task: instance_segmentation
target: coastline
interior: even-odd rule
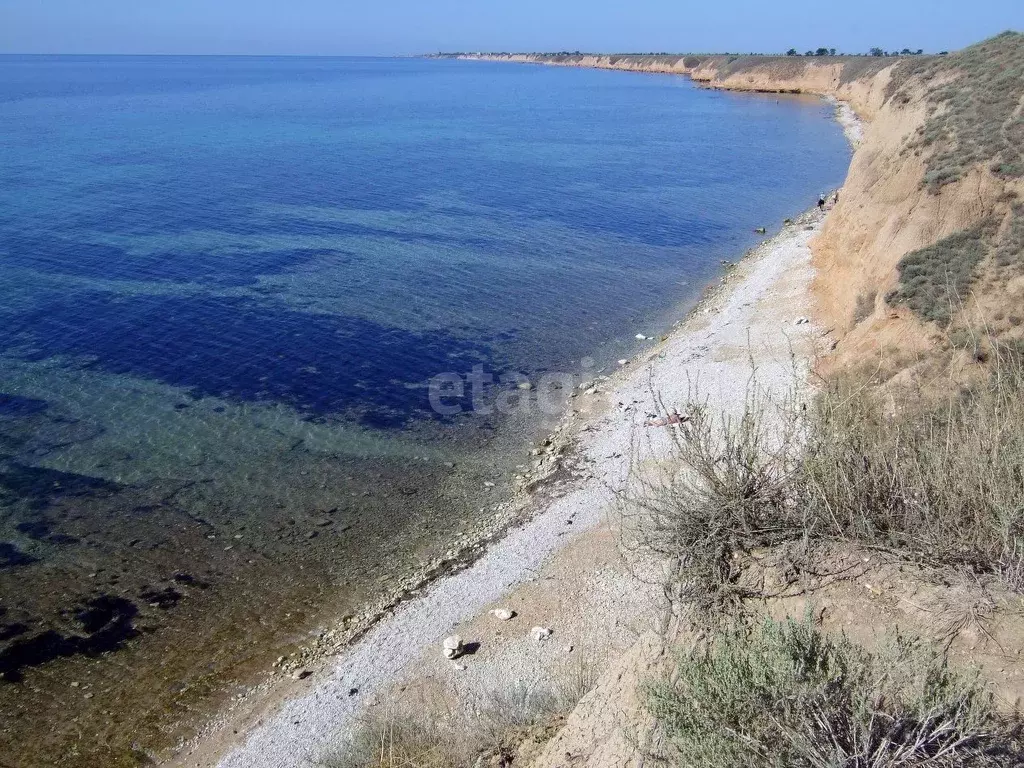
[[[712,405],[729,414],[741,407],[755,365],[759,388],[779,391],[804,380],[814,357],[829,347],[828,332],[798,319],[809,313],[812,278],[810,241],[819,235],[828,217],[813,208],[786,222],[781,231],[727,266],[723,275],[666,335],[612,373],[581,384],[559,426],[538,447],[533,467],[515,478],[494,522],[454,542],[449,557],[352,621],[320,632],[301,653],[283,661],[266,681],[234,699],[233,706],[162,765],[230,768],[302,765],[338,742],[339,734],[366,709],[431,690],[459,703],[475,700],[514,671],[517,681],[541,679],[565,659],[507,647],[488,663],[482,651],[463,668],[440,657],[442,639],[455,631],[468,639],[489,635],[488,646],[495,640],[489,609],[513,606],[519,616],[508,629],[524,638],[533,622],[554,628],[560,638],[552,646],[564,652],[586,647],[588,655],[609,659],[624,653],[664,618],[657,585],[637,578],[638,564],[623,557],[612,512],[615,488],[628,480],[631,446],[643,421],[659,412],[659,402],[681,408],[696,381]],[[862,144],[864,125],[853,105],[832,94],[819,95],[835,106],[835,118],[854,151]],[[585,616],[578,606],[587,594],[609,594],[619,597]],[[643,430],[656,457],[669,448],[658,429]],[[544,605],[563,612],[561,620],[541,621]],[[693,74],[670,70],[630,70],[666,74]],[[585,636],[591,640],[573,643],[565,638]],[[599,589],[587,580],[600,574]],[[715,386],[708,390],[708,370]]]
[[[670,407],[682,407],[694,382],[714,405],[730,413],[742,405],[753,362],[760,387],[788,387],[803,377],[819,343],[820,333],[812,323],[794,323],[806,310],[806,296],[812,279],[810,241],[820,230],[826,217],[815,210],[804,213],[728,269],[720,281],[663,340],[651,345],[606,379],[588,383],[574,398],[569,414],[552,436],[538,470],[520,482],[531,491],[522,499],[518,517],[526,522],[493,539],[480,557],[457,572],[438,575],[419,597],[413,589],[404,600],[384,608],[382,615],[338,656],[303,659],[304,679],[277,676],[272,684],[255,689],[168,766],[294,766],[337,743],[338,732],[375,702],[394,700],[396,690],[421,691],[424,685],[442,688],[457,701],[468,701],[503,680],[537,680],[551,673],[552,665],[564,664],[570,646],[597,658],[619,655],[660,620],[657,586],[636,576],[637,565],[623,558],[614,529],[614,489],[628,480],[632,445],[638,435],[648,440],[654,457],[668,450],[667,430],[640,426],[659,409],[655,396]],[[453,631],[482,644],[461,669],[440,657],[440,641]],[[513,608],[520,616],[496,632],[487,610],[500,605]],[[538,646],[526,634],[534,623],[554,629],[556,640]],[[604,596],[596,605],[587,597]]]

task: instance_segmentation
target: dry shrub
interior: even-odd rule
[[[687,410],[688,420],[671,433],[672,447],[667,472],[649,472],[635,449],[630,481],[619,497],[619,508],[633,546],[667,563],[670,573],[666,586],[674,603],[691,605],[696,613],[705,615],[715,605],[748,595],[737,581],[739,573],[736,553],[788,541],[799,537],[804,524],[791,503],[794,475],[800,468],[799,446],[804,420],[796,400],[787,398],[779,405],[752,382],[742,415],[737,418],[715,412],[707,403],[693,396]]]
[[[856,325],[864,321],[874,313],[877,295],[877,291],[871,290],[858,293],[853,316],[853,324]]]
[[[571,711],[596,685],[598,673],[593,659],[579,654],[553,676],[549,683],[533,686],[519,685],[488,693],[480,710],[474,713],[444,709],[435,701],[373,708],[364,715],[342,744],[317,762],[318,768],[468,768],[477,766],[513,764],[519,745],[528,740],[545,741],[552,736],[563,715]]]
[[[887,394],[866,388],[856,379],[839,380],[820,394],[810,421],[802,468],[795,494],[807,512],[811,536],[840,538],[863,545],[881,547],[935,564],[966,565],[978,572],[997,571],[1020,551],[1024,526],[1024,372],[1019,357],[998,351],[994,371],[987,380],[937,400],[910,389]]]
[[[345,746],[319,760],[317,764],[319,768],[454,768],[461,765],[468,765],[469,750],[464,738],[449,721],[419,710],[389,708],[382,711],[375,711],[363,718]]]
[[[710,608],[754,595],[741,576],[747,552],[784,545],[792,558],[812,559],[817,547],[843,542],[938,566],[947,565],[1004,576],[1012,588],[1020,586],[1024,548],[1024,366],[1020,352],[996,346],[991,377],[942,398],[915,389],[881,390],[869,386],[863,376],[846,376],[825,386],[807,407],[794,395],[780,401],[764,396],[750,396],[739,419],[717,415],[703,402],[692,403],[687,410],[691,420],[675,428],[668,471],[650,472],[635,458],[631,480],[620,496],[620,506],[635,545],[668,563],[666,586],[673,601],[696,617],[711,616]]]
[[[841,636],[832,638],[808,621],[768,622],[750,629],[734,627],[721,631],[707,643],[681,654],[671,679],[648,684],[646,702],[671,745],[667,761],[674,765],[708,768],[744,768],[752,765],[782,768],[886,768],[898,766],[1017,766],[1017,732],[995,714],[992,699],[973,674],[953,672],[938,651],[917,641],[896,637],[879,653],[870,653]]]

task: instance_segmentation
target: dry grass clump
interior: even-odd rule
[[[675,471],[653,475],[638,471],[620,498],[638,546],[671,563],[670,596],[699,618],[716,606],[759,594],[742,577],[746,553],[785,544],[791,558],[808,561],[820,547],[843,542],[934,565],[964,567],[978,573],[1009,574],[1024,551],[1024,368],[1019,357],[998,349],[991,378],[941,399],[910,388],[885,392],[869,387],[863,378],[848,376],[828,384],[807,406],[794,397],[780,403],[751,396],[740,418],[715,417],[705,404],[693,403],[687,410],[691,420],[677,429],[673,442]]]
[[[873,290],[859,293],[857,297],[853,314],[853,324],[856,325],[864,321],[873,314],[877,297],[877,292]]]
[[[999,177],[1010,178],[1024,176],[1024,122],[1016,110],[1024,93],[1024,35],[1014,32],[1005,33],[946,57],[904,60],[894,71],[887,93],[888,98],[904,103],[909,102],[906,86],[913,79],[924,85],[929,116],[916,137],[908,144],[907,150],[927,149],[925,182],[935,192],[944,185],[958,180],[975,165],[983,164]]]
[[[995,226],[990,219],[968,230],[962,230],[927,247],[907,254],[898,263],[900,278],[899,286],[885,297],[890,304],[905,304],[923,318],[946,326],[954,314],[961,297],[968,296],[978,266],[988,253]]]
[[[831,637],[809,622],[767,622],[747,630],[738,626],[720,632],[706,644],[681,655],[671,678],[648,685],[646,704],[659,723],[670,745],[669,763],[704,768],[745,768],[752,765],[783,768],[886,768],[900,766],[1007,766],[1019,764],[1017,731],[995,713],[992,698],[973,675],[953,672],[938,652],[922,643],[897,636],[879,653],[870,653],[842,636]]]
[[[1024,538],[1024,371],[1018,358],[997,361],[991,378],[941,399],[924,398],[921,392],[909,389],[884,394],[849,379],[830,386],[819,398],[811,416],[796,497],[805,508],[815,535],[881,548],[930,563],[967,566],[977,572],[998,572],[1006,559],[1019,550]]]
[[[1024,265],[1024,204],[1013,204],[1011,211],[1011,217],[1005,233],[994,252],[995,265],[1001,269],[1012,268],[1019,271]],[[1024,137],[1021,137],[1021,142],[1024,143]]]
[[[316,761],[317,768],[472,768],[513,765],[521,745],[528,741],[544,742],[552,736],[563,719],[597,683],[597,666],[581,654],[559,671],[550,685],[529,686],[521,685],[489,693],[479,711],[473,714],[442,709],[436,702],[398,705],[371,709],[337,749]]]

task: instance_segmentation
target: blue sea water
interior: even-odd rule
[[[849,151],[822,104],[699,91],[681,78],[450,61],[262,58],[7,57],[0,61],[0,353],[19,361],[70,360],[114,378],[137,377],[228,400],[283,403],[303,414],[347,415],[370,427],[393,428],[430,413],[407,386],[471,361],[530,374],[592,353],[610,340],[632,338],[639,322],[693,294],[720,262],[754,243],[753,228],[781,221],[841,179]]]
[[[364,475],[378,460],[439,466],[442,458],[482,451],[500,426],[485,419],[448,422],[432,413],[425,383],[436,374],[482,365],[494,375],[576,369],[587,356],[602,365],[635,349],[635,333],[656,334],[669,326],[721,267],[758,241],[756,226],[773,229],[842,181],[850,152],[827,104],[804,98],[729,94],[698,89],[684,78],[507,64],[416,59],[0,56],[0,592],[25,637],[49,627],[47,616],[84,610],[73,594],[65,605],[32,606],[30,569],[59,557],[72,581],[123,549],[126,526],[173,513],[208,526],[211,538],[252,517],[271,527],[298,507],[323,510],[352,495],[353,460]],[[147,610],[147,593],[123,575],[102,588]],[[104,515],[120,521],[101,536],[82,527]],[[260,556],[283,557],[283,533]],[[402,503],[388,513],[389,524],[402,529]],[[177,568],[194,568],[179,542]],[[396,491],[388,476],[378,481],[384,495]]]

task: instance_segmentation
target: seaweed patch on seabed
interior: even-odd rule
[[[152,379],[188,390],[195,396],[213,396],[235,401],[284,403],[306,417],[351,415],[364,425],[384,429],[402,428],[415,419],[434,418],[424,383],[440,372],[471,367],[478,362],[494,369],[492,346],[442,329],[414,332],[352,316],[311,313],[271,303],[227,297],[124,296],[84,291],[72,297],[56,297],[36,310],[18,314],[0,328],[0,348],[17,349],[22,360],[37,361],[66,356],[92,360],[91,366],[109,373]]]
[[[87,601],[72,613],[81,632],[63,634],[52,628],[31,636],[17,639],[0,649],[0,679],[10,682],[20,681],[24,668],[39,666],[58,658],[81,654],[93,656],[118,649],[128,640],[140,634],[133,623],[139,607],[126,598],[102,594]],[[5,634],[16,638],[26,632],[24,625],[0,625],[0,639]]]
[[[48,405],[44,400],[29,398],[11,394],[0,392],[0,418],[10,418],[25,417],[40,413],[47,409]]]

